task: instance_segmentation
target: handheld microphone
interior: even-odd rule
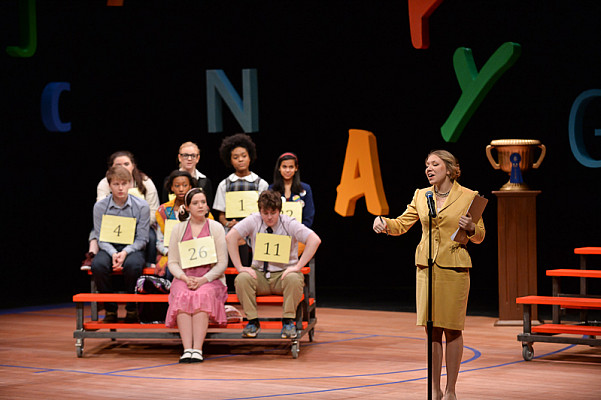
[[[433,218],[435,218],[437,214],[434,200],[432,191],[427,191],[425,195],[427,199],[427,202],[429,210],[429,215]]]

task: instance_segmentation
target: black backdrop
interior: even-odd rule
[[[67,302],[72,294],[87,289],[88,280],[78,269],[87,245],[96,184],[104,175],[108,154],[124,148],[136,154],[138,166],[158,184],[175,167],[178,144],[191,139],[202,147],[200,167],[216,184],[228,174],[216,151],[223,137],[242,130],[225,106],[222,133],[207,133],[205,70],[222,68],[241,94],[241,69],[256,68],[259,82],[259,132],[252,134],[260,157],[251,169],[270,182],[276,157],[286,150],[299,154],[303,179],[313,187],[317,211],[314,229],[324,240],[317,256],[317,286],[320,305],[412,309],[414,300],[414,250],[420,235],[418,226],[401,238],[378,236],[371,231],[372,216],[366,211],[363,199],[358,201],[354,217],[343,218],[333,211],[350,128],[370,130],[377,136],[384,186],[392,215],[401,214],[416,188],[426,186],[423,161],[429,149],[447,148],[461,160],[463,185],[479,191],[491,200],[485,214],[487,237],[483,244],[469,246],[474,263],[470,312],[497,312],[497,270],[496,199],[491,193],[507,181],[507,175],[490,167],[484,149],[491,140],[506,138],[539,138],[549,149],[540,169],[523,174],[527,183],[543,192],[537,199],[539,293],[550,293],[550,284],[544,276],[545,268],[577,265],[573,247],[600,245],[599,218],[601,170],[582,166],[569,150],[568,117],[575,98],[585,90],[601,87],[601,3],[591,0],[562,0],[538,2],[478,0],[443,2],[430,18],[431,48],[419,51],[411,46],[406,2],[369,0],[291,1],[125,0],[124,7],[107,7],[105,0],[39,1],[37,7],[38,50],[32,58],[11,58],[3,49],[19,43],[17,0],[0,2],[0,116],[3,195],[2,266],[5,272],[0,305],[7,307]],[[490,91],[456,143],[445,143],[439,131],[461,94],[453,69],[452,56],[457,47],[471,47],[479,69],[503,42],[519,42],[523,54]],[[40,119],[40,95],[47,82],[69,82],[72,90],[61,95],[61,119],[73,123],[70,133],[47,132]],[[601,123],[601,100],[591,102],[584,119],[588,152],[601,159],[601,138],[592,133]]]

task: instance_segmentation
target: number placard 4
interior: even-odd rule
[[[226,192],[225,198],[226,208],[225,213],[227,218],[243,218],[253,213],[258,212],[258,205],[257,203],[259,195],[257,191],[234,191],[232,192]]]
[[[132,244],[135,238],[136,218],[108,215],[103,215],[102,218],[99,240],[104,242],[122,244]]]
[[[169,220],[165,220],[164,243],[164,247],[169,247],[170,240],[172,231],[175,226],[181,222],[177,220],[167,219]]]
[[[255,242],[254,257],[255,260],[287,264],[290,259],[291,238],[290,236],[265,233],[257,233]]]
[[[282,204],[282,208],[281,213],[289,216],[296,219],[298,222],[302,223],[302,211],[303,207],[301,202],[297,202],[287,201]]]
[[[213,238],[209,236],[181,242],[178,244],[180,253],[181,267],[184,269],[200,266],[216,263],[217,259],[215,244]]]

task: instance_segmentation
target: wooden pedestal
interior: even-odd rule
[[[498,268],[499,290],[499,319],[494,325],[522,325],[523,318],[522,305],[516,304],[516,298],[529,295],[537,295],[537,251],[536,218],[536,197],[542,191],[492,191],[498,200]],[[532,319],[537,320],[537,308],[533,306]]]

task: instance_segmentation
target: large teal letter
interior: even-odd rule
[[[500,46],[485,64],[479,74],[474,61],[471,49],[460,47],[454,52],[453,61],[455,71],[462,93],[456,105],[446,121],[441,128],[441,134],[446,142],[456,142],[470,119],[494,84],[499,79],[503,73],[515,63],[521,52],[521,47],[518,43],[507,42]]]
[[[29,57],[33,56],[36,50],[37,46],[36,12],[36,0],[19,0],[19,20],[20,42],[19,46],[9,46],[5,49],[9,55],[13,57]]]
[[[221,98],[224,101],[238,122],[246,133],[258,132],[258,90],[257,69],[246,69],[242,71],[243,85],[243,100],[242,100],[225,74],[223,70],[206,70],[207,89],[207,99],[208,131],[212,133],[222,131],[222,117]]]
[[[582,93],[577,97],[572,106],[569,118],[569,138],[571,149],[576,159],[584,166],[592,168],[601,168],[601,160],[596,160],[591,157],[586,149],[583,137],[584,137],[583,123],[584,113],[587,105],[595,98],[601,98],[601,90],[597,89],[591,89]],[[598,128],[594,130],[595,136],[601,136],[601,132]]]

